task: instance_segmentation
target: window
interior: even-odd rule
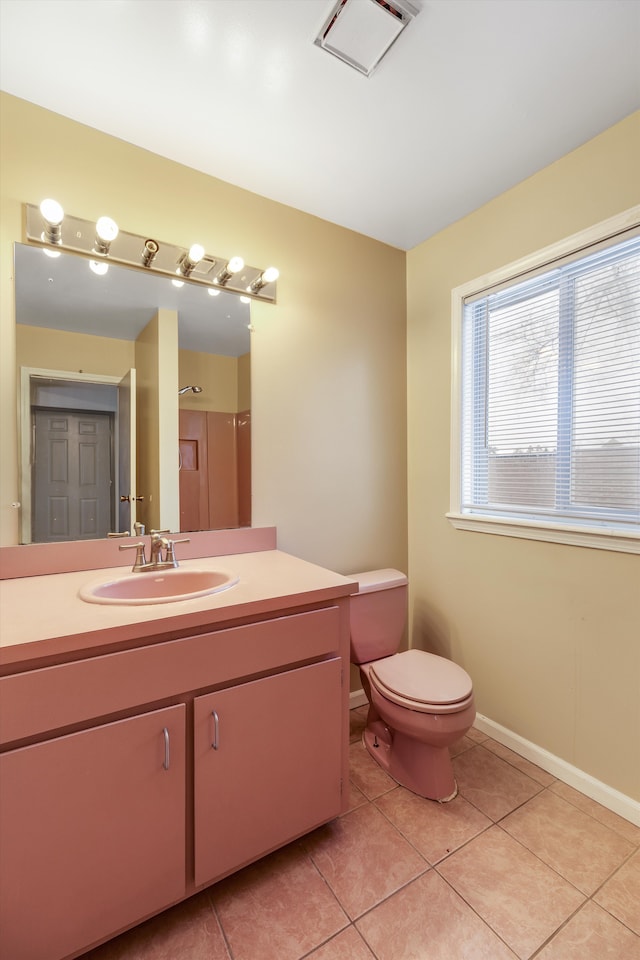
[[[640,552],[640,230],[620,229],[626,217],[615,220],[500,272],[453,291],[454,323],[454,407],[451,522],[461,528]]]

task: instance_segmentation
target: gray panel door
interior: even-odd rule
[[[32,538],[34,542],[51,542],[73,540],[103,538],[112,527],[112,415],[107,413],[80,413],[67,410],[53,410],[35,409],[34,414],[34,454],[32,488],[34,492],[33,514],[34,522]]]

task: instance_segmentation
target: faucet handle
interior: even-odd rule
[[[166,562],[170,563],[174,566],[178,567],[178,562],[175,556],[175,544],[180,543],[186,543],[190,542],[190,538],[179,538],[181,539],[167,540],[166,553]]]
[[[119,544],[119,550],[137,549],[136,556],[133,568],[134,572],[146,566],[147,562],[145,554],[145,545],[143,542],[128,544]]]

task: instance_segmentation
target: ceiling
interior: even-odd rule
[[[419,11],[371,77],[365,77],[312,43],[332,8],[333,0],[0,0],[0,86],[7,92],[203,172],[402,249],[411,248],[628,115],[640,106],[640,0],[412,0]]]

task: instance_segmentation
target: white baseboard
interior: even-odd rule
[[[533,763],[590,798],[636,825],[640,826],[640,803],[602,782],[576,767],[497,723],[482,715],[477,714],[474,726],[479,730]]]
[[[481,714],[476,714],[475,727],[495,740],[595,801],[636,825],[640,827],[640,803],[600,781],[583,771]],[[365,692],[361,689],[350,692],[350,709],[368,704]]]

